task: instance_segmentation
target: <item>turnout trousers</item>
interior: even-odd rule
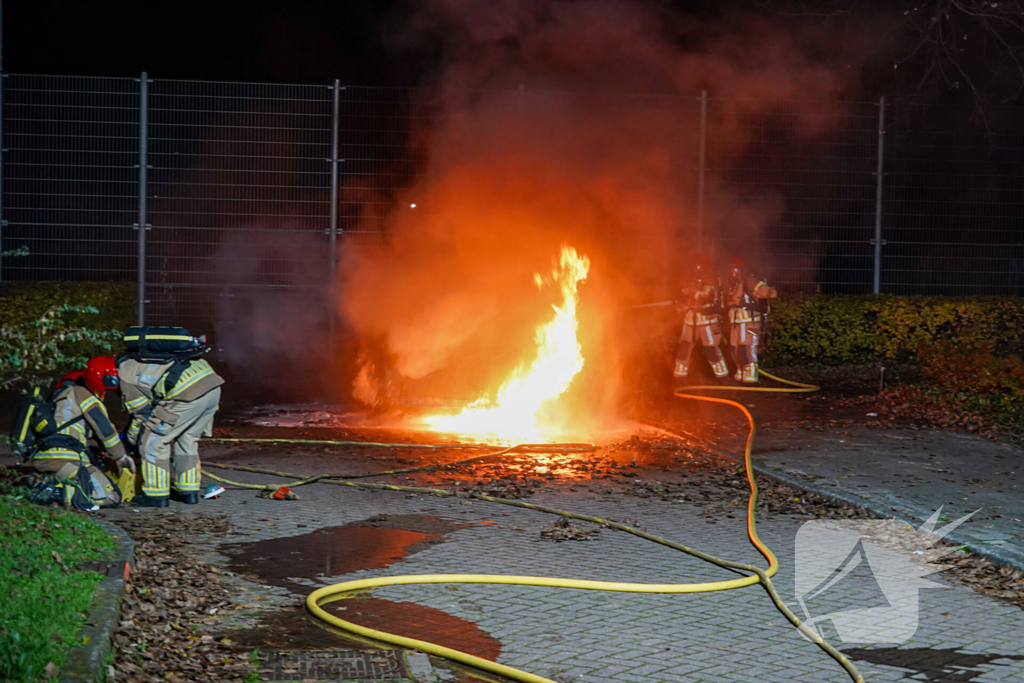
[[[718,378],[728,377],[728,369],[721,351],[719,347],[722,337],[717,315],[711,316],[705,316],[693,311],[688,311],[685,316],[680,340],[676,351],[674,375],[677,379],[686,378],[689,374],[691,357],[695,348],[698,344],[703,345],[705,354],[714,374]]]
[[[761,320],[745,322],[733,322],[730,331],[730,347],[732,358],[736,367],[735,379],[746,384],[753,384],[759,382],[757,350],[761,335]]]
[[[34,456],[29,463],[38,472],[45,474],[52,474],[58,478],[75,482],[80,466],[84,465],[88,472],[92,485],[92,492],[84,492],[90,496],[93,503],[101,507],[115,507],[121,504],[121,492],[105,473],[91,464],[86,457],[61,451],[42,451]],[[70,489],[64,489],[67,499],[62,503],[66,506],[70,505]]]
[[[219,405],[221,390],[218,386],[193,401],[170,404],[166,409],[178,418],[171,424],[163,421],[149,420],[144,424],[139,443],[143,482],[142,493],[152,497],[168,496],[172,483],[178,493],[195,493],[199,491],[201,478],[201,468],[198,450],[198,442],[201,436],[211,436],[214,417]]]

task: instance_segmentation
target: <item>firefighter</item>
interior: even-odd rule
[[[720,347],[721,340],[720,319],[721,305],[719,280],[711,275],[709,259],[703,255],[698,255],[695,264],[693,281],[682,289],[684,298],[681,306],[685,312],[681,336],[676,353],[674,375],[676,379],[686,379],[689,374],[691,357],[695,348],[699,344],[703,345],[706,357],[716,378],[720,380],[728,378],[728,369]]]
[[[36,471],[52,475],[61,480],[76,482],[76,486],[63,486],[61,503],[78,507],[114,507],[121,503],[121,492],[94,463],[100,461],[90,456],[90,441],[94,440],[101,445],[120,476],[125,467],[134,474],[136,470],[134,461],[128,457],[119,435],[110,420],[103,402],[105,392],[118,388],[118,373],[113,357],[103,356],[88,360],[84,371],[69,372],[58,383],[51,400],[58,432],[43,439],[39,449],[31,458],[30,463]]]
[[[149,362],[129,358],[120,358],[119,369],[121,394],[125,408],[133,416],[127,434],[128,441],[138,447],[143,481],[142,494],[134,499],[135,504],[145,507],[168,507],[173,483],[177,499],[186,504],[198,504],[201,475],[198,442],[201,436],[212,436],[213,417],[219,406],[223,381],[206,360],[197,358],[162,362]]]
[[[730,345],[731,355],[736,367],[734,379],[742,384],[756,384],[759,380],[757,351],[765,318],[769,309],[769,299],[777,297],[776,289],[767,285],[766,281],[755,276],[740,256],[732,256],[728,263],[728,284],[725,298],[730,326]]]

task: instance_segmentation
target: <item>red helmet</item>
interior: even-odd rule
[[[746,268],[746,261],[741,256],[733,255],[727,261],[727,267],[729,272],[735,274],[741,274]]]
[[[84,373],[85,385],[92,393],[101,396],[108,390],[116,389],[119,385],[118,371],[114,356],[100,356],[91,359],[87,362]]]
[[[59,379],[55,386],[55,389],[59,389],[63,385],[68,382],[79,384],[83,383],[84,379],[84,373],[80,370],[76,370],[67,373]]]

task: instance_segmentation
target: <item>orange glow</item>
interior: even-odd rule
[[[432,416],[425,419],[426,423],[438,431],[458,434],[464,437],[495,439],[518,443],[544,441],[545,409],[566,392],[573,380],[583,367],[584,360],[577,336],[578,284],[587,277],[591,261],[584,255],[578,254],[575,248],[563,244],[559,263],[548,278],[536,273],[535,281],[539,289],[555,285],[560,287],[562,298],[561,304],[552,305],[554,315],[551,320],[537,327],[535,335],[536,356],[528,368],[524,363],[517,367],[493,397],[484,396],[469,404],[458,415]]]

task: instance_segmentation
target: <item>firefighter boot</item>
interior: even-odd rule
[[[132,505],[142,507],[163,508],[169,506],[169,495],[155,496],[145,494],[141,494],[132,499]]]
[[[685,379],[688,374],[688,364],[678,360],[676,360],[674,373],[674,377],[678,379]]]
[[[174,500],[181,502],[187,505],[191,505],[198,504],[199,500],[199,496],[197,492],[179,492],[175,491],[170,495]]]
[[[715,377],[719,380],[723,380],[729,376],[728,369],[725,360],[724,359],[713,362],[711,366]]]
[[[742,367],[742,382],[745,384],[755,384],[759,382],[758,368],[756,363],[750,363]]]

